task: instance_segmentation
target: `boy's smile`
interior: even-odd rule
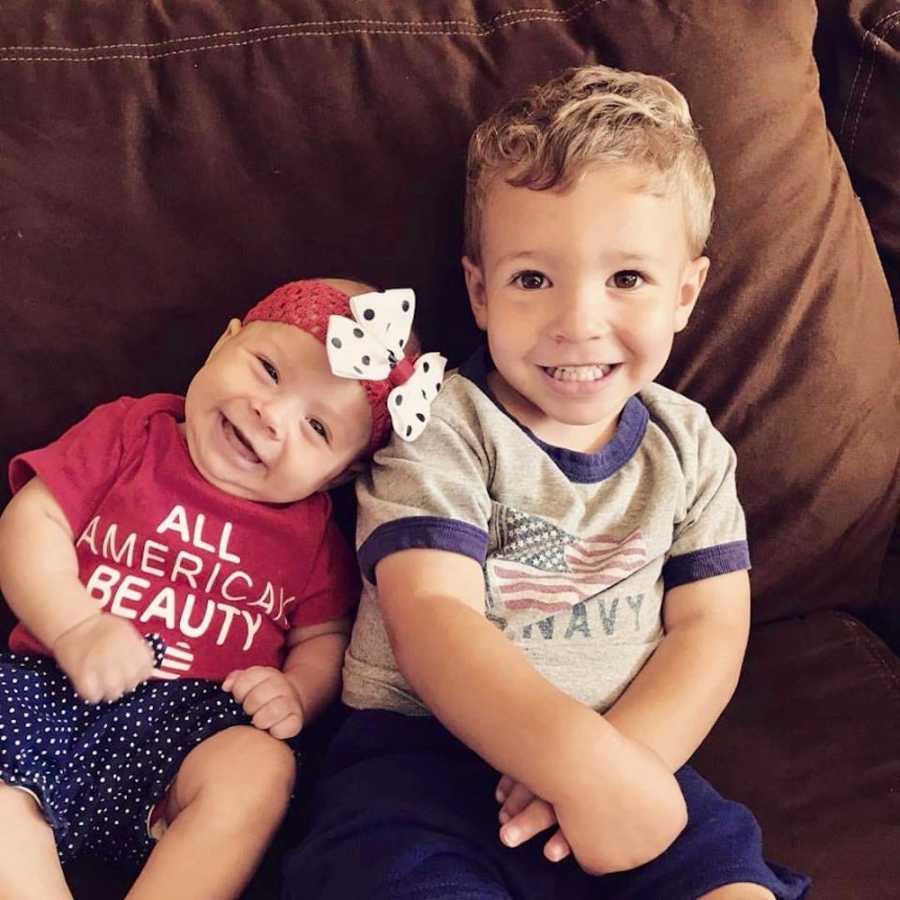
[[[185,400],[185,422],[182,427],[194,465],[207,481],[229,494],[258,501],[281,503],[297,501],[325,488],[346,471],[367,446],[371,425],[371,412],[364,392],[357,382],[332,375],[322,342],[300,329],[283,323],[256,321],[243,326],[234,319],[190,385]]]
[[[656,378],[668,358],[674,334],[686,325],[707,271],[708,259],[689,257],[682,200],[677,194],[653,192],[647,186],[653,175],[631,166],[586,169],[565,191],[510,187],[500,175],[489,189],[483,211],[480,266],[464,258],[469,295],[477,323],[486,333],[496,371],[489,378],[492,389],[509,412],[548,443],[584,451],[596,450],[612,437],[620,413],[628,399]]]

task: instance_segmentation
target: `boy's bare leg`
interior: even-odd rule
[[[179,900],[234,900],[252,876],[287,807],[295,777],[294,753],[282,742],[251,726],[234,726],[200,743],[185,759],[167,795],[165,815],[169,825],[128,895],[128,900]]]
[[[0,900],[72,900],[72,895],[67,886],[60,863],[53,833],[43,816],[34,798],[26,792],[9,786],[0,781],[0,882]]]

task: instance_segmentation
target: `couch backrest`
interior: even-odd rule
[[[817,11],[812,1],[658,2],[635,0],[434,0],[407,2],[339,0],[223,3],[187,0],[173,7],[120,0],[21,0],[5,6],[0,26],[0,292],[3,313],[1,465],[16,451],[48,441],[97,403],[119,395],[182,389],[225,322],[282,281],[319,274],[345,274],[417,290],[424,341],[459,361],[476,343],[459,268],[464,150],[472,126],[511,95],[570,66],[594,61],[666,75],[686,92],[718,175],[716,222],[709,247],[713,270],[693,322],[677,343],[661,380],[704,403],[739,452],[739,485],[750,522],[756,619],[770,619],[823,607],[864,608],[871,598],[897,502],[896,323],[869,227],[825,122],[812,46]]]

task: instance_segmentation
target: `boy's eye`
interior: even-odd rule
[[[324,425],[320,420],[313,418],[308,419],[310,427],[326,441],[328,440],[328,435],[327,430]]]
[[[641,285],[644,280],[638,271],[631,270],[625,270],[614,273],[613,282],[616,288],[627,290],[633,289]]]
[[[538,290],[544,287],[549,286],[550,282],[544,274],[538,271],[528,270],[517,274],[512,281],[525,290]]]
[[[264,369],[271,379],[277,384],[279,380],[279,374],[275,366],[266,359],[262,357],[258,357],[259,360]]]

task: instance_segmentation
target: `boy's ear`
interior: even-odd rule
[[[685,328],[698,299],[701,290],[704,284],[709,270],[710,260],[704,256],[700,256],[687,264],[682,280],[678,302],[675,315],[675,332],[680,332]]]
[[[481,267],[472,262],[469,257],[463,256],[462,262],[468,294],[475,321],[481,330],[487,330],[487,304],[485,282]]]
[[[225,330],[213,346],[208,355],[207,360],[213,356],[220,348],[224,344],[230,339],[240,332],[243,326],[239,319],[233,318],[228,323]]]

